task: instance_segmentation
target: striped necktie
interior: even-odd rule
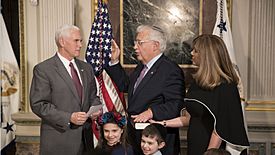
[[[139,77],[137,79],[135,84],[133,93],[134,93],[136,89],[144,77],[146,72],[148,68],[146,65],[144,65],[142,71],[140,73]]]

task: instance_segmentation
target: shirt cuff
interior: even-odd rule
[[[113,64],[110,60],[109,62],[109,66],[113,66],[119,63],[119,60],[116,60]]]

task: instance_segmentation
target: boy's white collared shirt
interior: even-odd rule
[[[154,155],[161,155],[163,154],[159,151],[158,151],[153,154]]]

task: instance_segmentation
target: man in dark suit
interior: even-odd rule
[[[135,150],[135,154],[143,154],[140,147],[141,135],[141,130],[136,130],[132,124],[136,122],[146,122],[151,119],[158,120],[165,120],[178,117],[183,106],[185,91],[184,76],[180,67],[176,64],[168,59],[163,53],[166,48],[166,38],[164,32],[159,27],[146,25],[142,25],[137,28],[137,34],[135,44],[134,46],[137,57],[140,62],[128,77],[118,60],[120,54],[120,50],[114,41],[110,66],[106,69],[121,91],[128,92],[128,106],[127,110],[129,118],[128,119],[128,135],[130,143]],[[180,150],[179,141],[179,130],[175,128],[167,128],[167,132],[168,132],[166,140],[167,146],[161,150],[163,155],[178,155]]]
[[[55,40],[58,47],[58,51],[54,56],[35,66],[33,72],[33,76],[30,93],[30,100],[32,111],[41,118],[40,153],[42,155],[81,155],[90,148],[94,148],[92,142],[91,120],[102,112],[100,110],[94,113],[90,117],[86,113],[91,105],[97,105],[101,104],[99,99],[96,94],[97,89],[94,74],[90,65],[75,58],[80,55],[80,50],[82,46],[82,40],[79,28],[72,25],[64,25],[56,31]]]

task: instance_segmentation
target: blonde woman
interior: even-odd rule
[[[249,146],[248,139],[245,130],[243,116],[238,89],[237,86],[239,80],[235,72],[226,47],[222,39],[214,35],[202,35],[193,40],[192,60],[194,65],[198,66],[197,71],[193,75],[194,81],[187,92],[185,101],[187,113],[185,116],[179,117],[171,120],[158,122],[168,127],[177,127],[189,125],[187,137],[188,147],[188,155],[197,155],[202,154],[207,150],[211,148],[223,148],[227,145],[233,146],[235,150],[240,152]]]

